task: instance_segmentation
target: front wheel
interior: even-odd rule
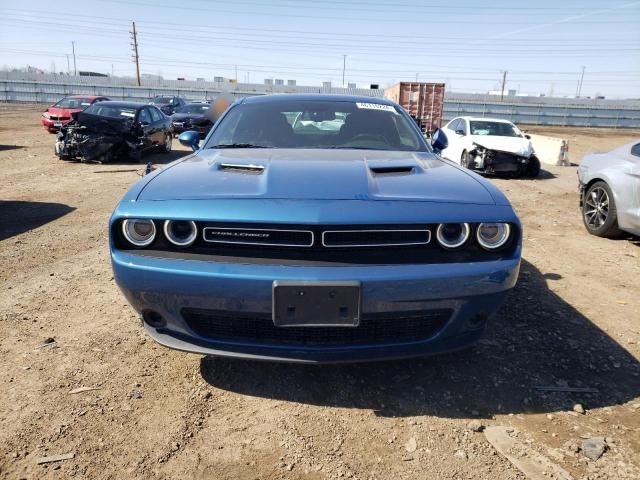
[[[538,158],[533,155],[529,160],[529,161],[523,174],[524,178],[538,178],[541,168],[540,162]]]
[[[162,146],[162,152],[167,153],[171,152],[172,148],[172,144],[173,136],[170,131],[165,134],[165,140]]]
[[[460,163],[462,167],[469,169],[470,161],[470,155],[466,150],[462,152]]]
[[[582,209],[583,222],[588,232],[596,236],[608,238],[612,238],[618,236],[621,232],[618,227],[617,220],[617,212],[613,195],[609,186],[604,181],[598,181],[589,187],[586,192],[584,197]]]

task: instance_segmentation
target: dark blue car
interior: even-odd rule
[[[236,101],[219,119],[200,147],[198,132],[183,132],[181,141],[194,144],[194,153],[146,176],[130,189],[117,207],[110,221],[111,255],[115,279],[130,303],[141,314],[146,331],[158,342],[171,348],[208,355],[301,362],[349,362],[407,357],[461,350],[479,339],[486,324],[517,280],[521,253],[522,225],[506,197],[487,180],[438,156],[433,150],[446,147],[446,139],[439,132],[433,147],[427,144],[413,120],[396,104],[386,100],[345,96],[257,96]]]

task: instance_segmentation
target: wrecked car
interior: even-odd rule
[[[457,117],[450,121],[443,129],[449,141],[448,147],[441,152],[442,156],[466,168],[486,174],[508,174],[521,177],[536,178],[540,171],[540,161],[536,156],[529,137],[519,130],[517,126],[506,120],[489,118]]]
[[[170,118],[165,115],[156,107],[140,103],[105,101],[90,106],[82,112],[74,112],[72,121],[60,129],[55,147],[55,153],[60,159],[101,162],[105,163],[118,159],[127,159],[138,161],[144,151],[155,148],[167,153],[171,151],[173,134]]]
[[[49,107],[42,115],[41,123],[46,130],[51,133],[56,133],[64,125],[72,121],[71,113],[82,111],[92,104],[98,102],[110,100],[107,97],[99,96],[71,95],[62,99]]]
[[[210,109],[211,105],[207,103],[198,102],[194,102],[178,108],[172,116],[172,124],[174,133],[178,134],[188,130],[194,130],[199,132],[201,139],[205,137],[213,125]]]

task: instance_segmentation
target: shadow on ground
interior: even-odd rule
[[[139,167],[140,169],[144,169],[146,164],[150,162],[156,165],[164,165],[186,156],[193,152],[182,150],[173,150],[168,153],[153,151],[144,153],[139,162],[130,159],[126,157],[116,158],[108,162],[102,163],[98,161],[93,161],[83,162],[79,160],[62,160],[71,164],[102,165],[125,165],[133,167]]]
[[[541,273],[530,263],[523,261],[519,282],[477,346],[469,351],[439,356],[382,363],[319,366],[264,363],[203,357],[200,367],[201,375],[211,385],[217,388],[249,395],[323,406],[372,409],[382,417],[432,415],[451,418],[469,418],[474,410],[483,417],[507,413],[536,413],[570,409],[577,400],[592,408],[621,404],[640,395],[640,364],[632,355],[590,320],[549,290],[546,278],[551,282],[560,277],[552,272]],[[561,386],[597,388],[597,393],[540,392],[536,386]]]
[[[75,208],[64,204],[43,202],[16,201],[6,201],[0,200],[0,240],[6,239],[24,232],[33,229],[57,219],[75,210]]]
[[[24,146],[16,145],[8,145],[0,144],[0,151],[6,151],[10,150],[21,149],[25,148]]]

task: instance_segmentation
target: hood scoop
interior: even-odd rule
[[[226,171],[239,173],[252,174],[262,174],[265,168],[263,165],[246,164],[224,163],[220,163],[217,170]]]
[[[409,175],[415,173],[415,166],[407,165],[409,166],[383,166],[369,167],[370,171],[375,175]]]

